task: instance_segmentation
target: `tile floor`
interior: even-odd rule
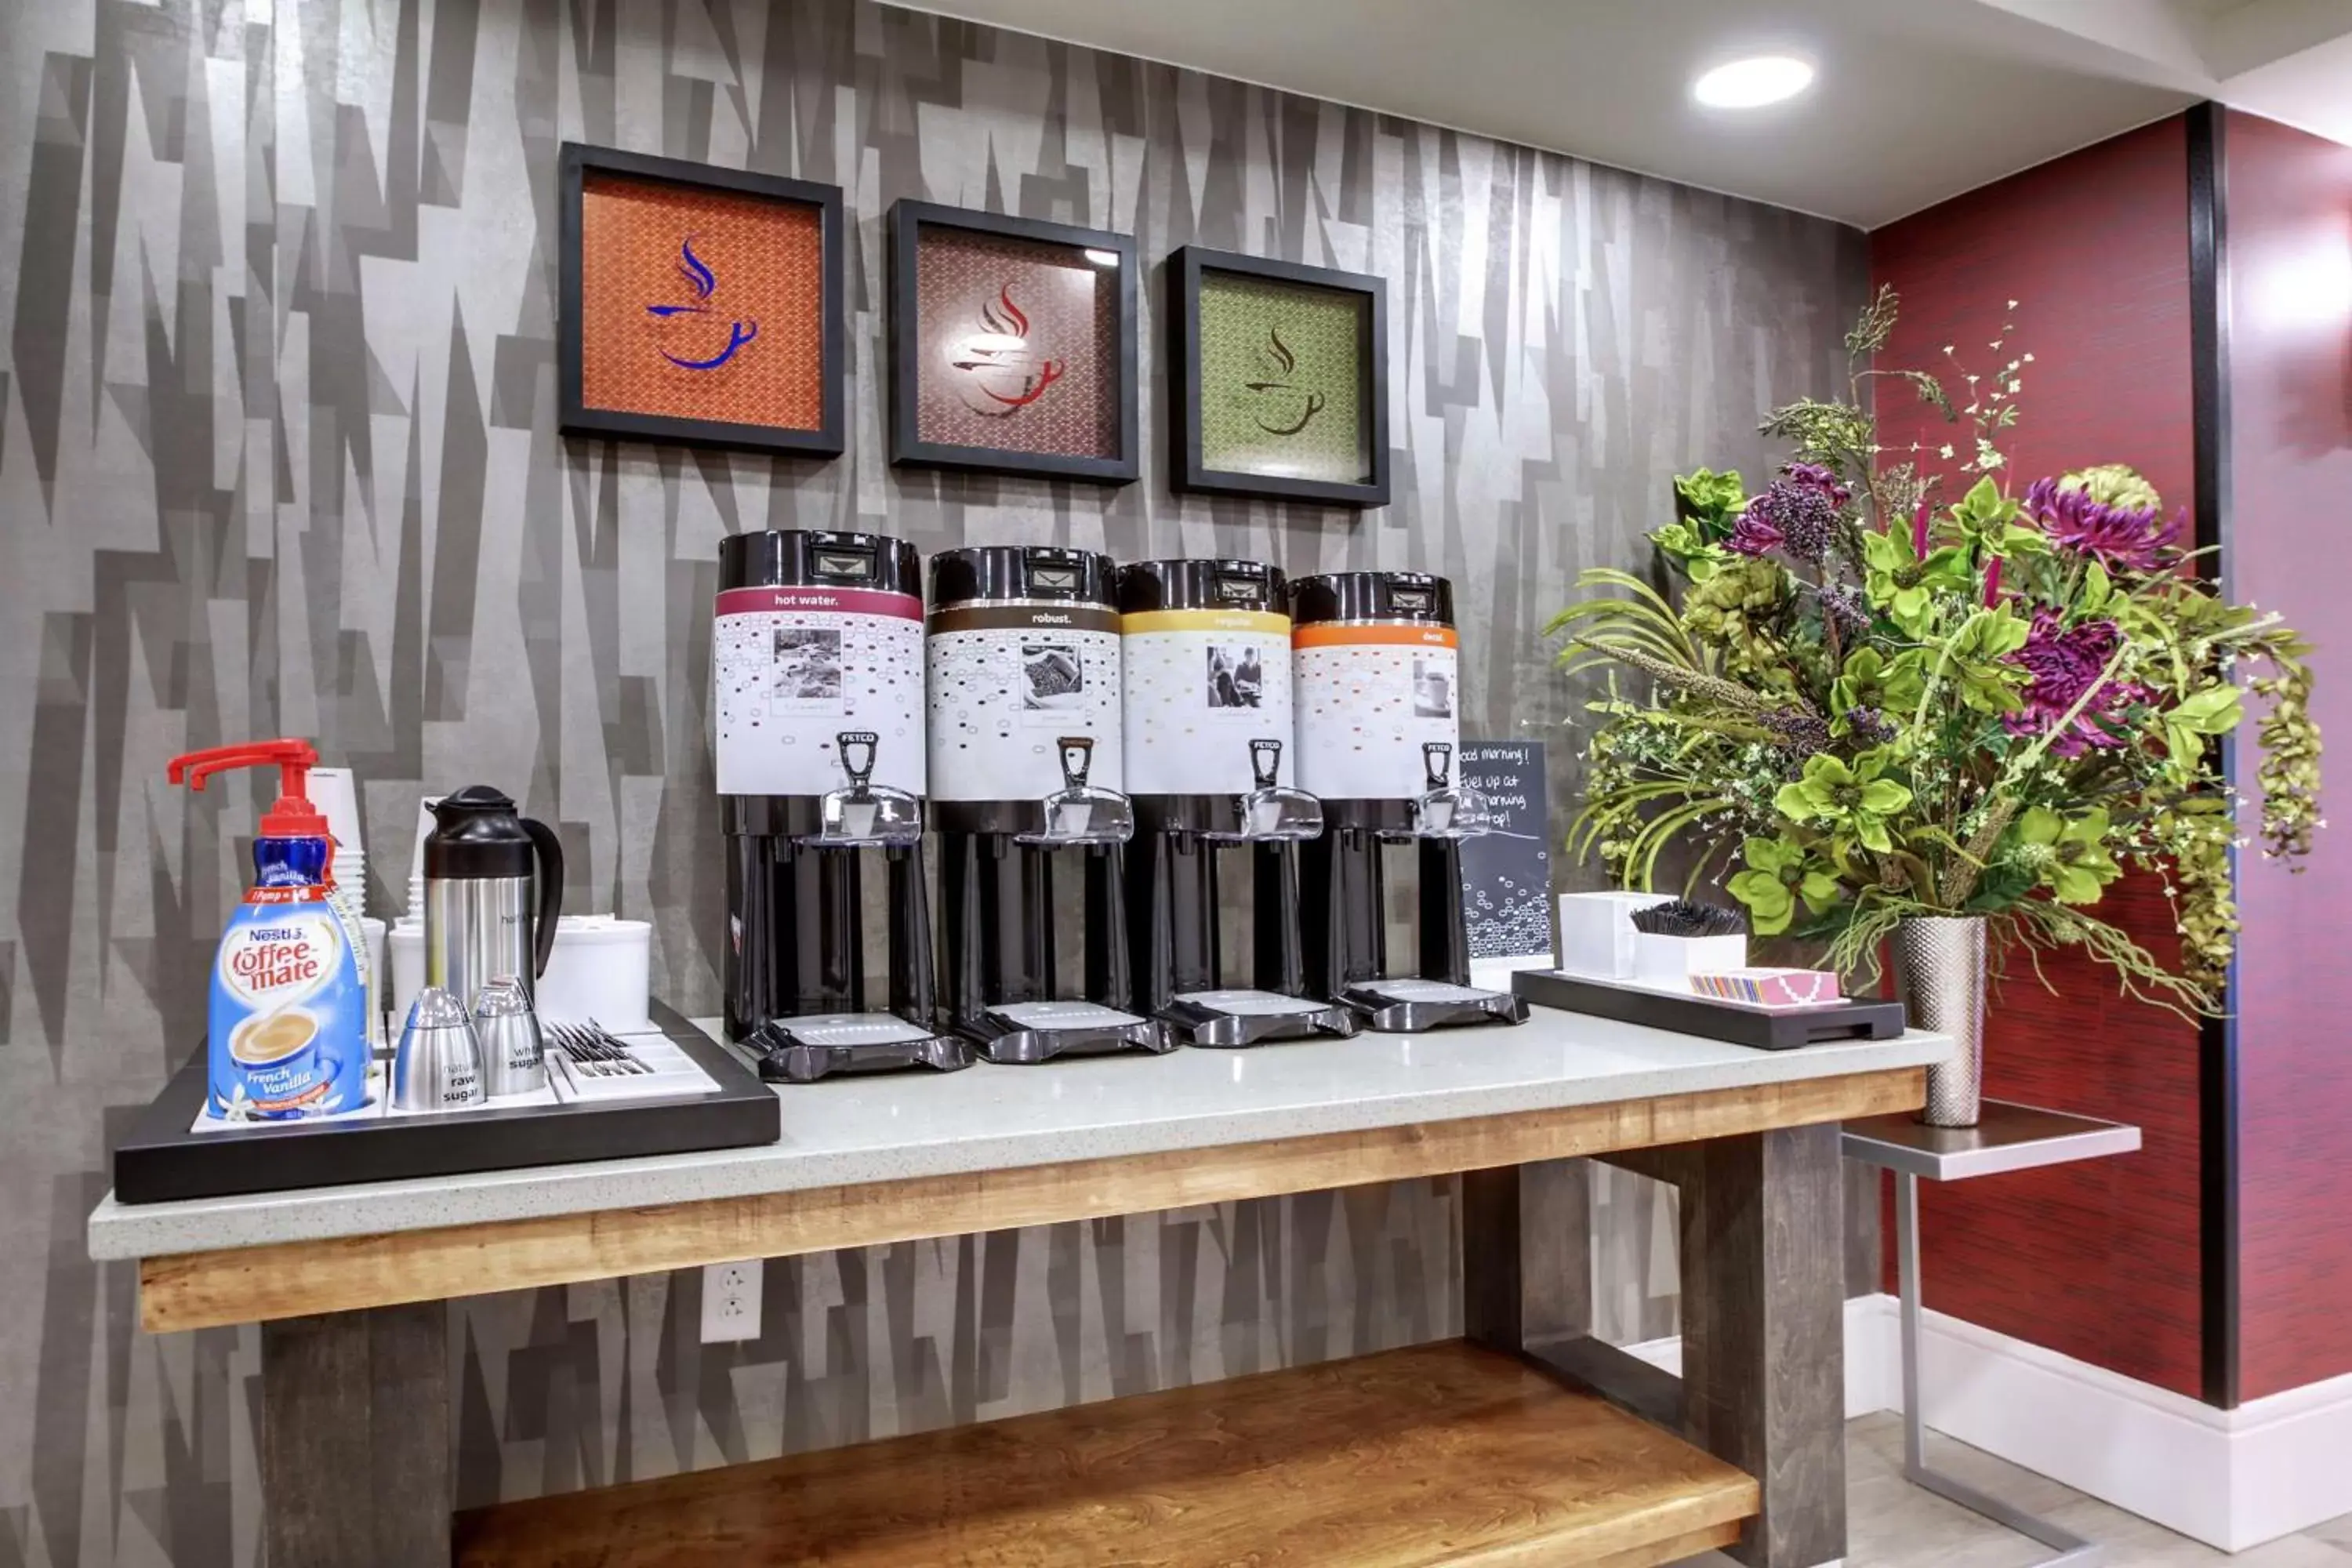
[[[1902,1429],[1898,1415],[1880,1413],[1848,1425],[1849,1568],[2029,1568],[2051,1555],[2047,1549],[1905,1481],[1901,1475]],[[2231,1564],[2238,1568],[2352,1568],[2352,1515],[2231,1557],[1972,1448],[1930,1433],[1927,1456],[1930,1465],[2108,1547],[2105,1568],[2183,1568],[2195,1564]],[[1717,1568],[1731,1560],[1713,1552],[1689,1561],[1680,1568]]]

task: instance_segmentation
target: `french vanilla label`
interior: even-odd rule
[[[931,799],[956,802],[1037,801],[1065,787],[1059,740],[1082,736],[1095,740],[1087,784],[1117,791],[1125,790],[1122,754],[1122,643],[1115,613],[1087,605],[1017,605],[982,604],[933,612],[927,648]]]
[[[1423,745],[1432,742],[1459,746],[1458,638],[1452,628],[1434,625],[1384,623],[1356,625],[1317,623],[1297,627],[1293,638],[1297,743],[1297,787],[1324,799],[1412,799],[1429,790]]]
[[[1242,608],[1138,612],[1123,617],[1125,762],[1128,793],[1139,795],[1233,796],[1257,787],[1251,744],[1272,739],[1282,744],[1276,783],[1288,784],[1294,773],[1291,621],[1286,615]]]
[[[836,739],[844,731],[872,731],[877,737],[872,784],[922,795],[926,786],[926,750],[923,733],[923,628],[920,602],[915,595],[874,590],[795,586],[730,589],[719,594],[713,618],[713,658],[716,784],[719,794],[817,796],[848,785]]]

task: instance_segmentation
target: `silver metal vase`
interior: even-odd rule
[[[1988,952],[1986,921],[1980,917],[1914,917],[1901,921],[1891,942],[1895,984],[1913,1027],[1947,1035],[1957,1042],[1953,1058],[1927,1069],[1927,1102],[1919,1119],[1927,1125],[1963,1128],[1978,1125],[1982,1095],[1984,1013]]]

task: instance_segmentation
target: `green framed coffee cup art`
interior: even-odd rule
[[[1367,508],[1388,504],[1385,284],[1380,278],[1187,246],[1170,258],[1172,477],[1178,489]]]

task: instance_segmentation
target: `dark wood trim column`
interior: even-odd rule
[[[260,1441],[263,1537],[269,1568],[448,1568],[454,1500],[446,1301],[276,1320],[261,1326],[263,1393]]]
[[[2231,461],[2227,252],[2226,107],[2209,100],[2186,110],[2194,494],[2192,514],[2198,574],[2210,580],[2222,579],[2230,566]],[[2238,1131],[2241,1120],[2235,1008],[2229,1016],[2199,1020],[2199,1101],[2201,1393],[2206,1403],[2227,1409],[2241,1404],[2241,1311]],[[2227,737],[2221,742],[2225,775],[2236,779],[2236,747]],[[2234,964],[2228,984],[2237,987]]]

